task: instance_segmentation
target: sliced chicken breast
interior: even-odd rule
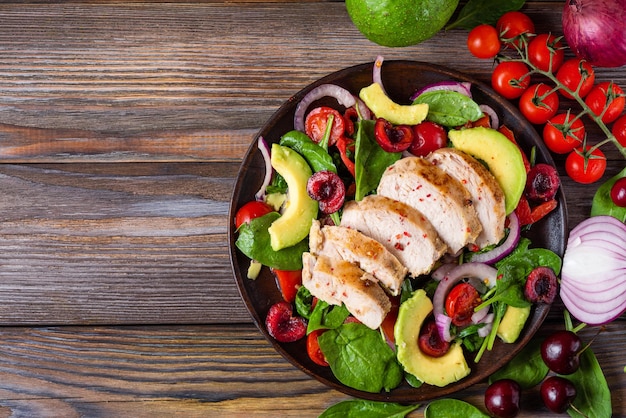
[[[319,221],[314,221],[309,234],[309,242],[310,252],[316,256],[323,255],[333,258],[342,259],[353,263],[370,274],[393,295],[399,295],[402,283],[407,274],[407,268],[384,246],[376,240],[363,234],[359,231],[341,226],[327,226],[321,227]]]
[[[344,207],[340,225],[357,230],[381,243],[407,268],[411,275],[415,277],[429,272],[437,261],[446,251],[447,247],[440,238],[434,227],[420,211],[404,203],[381,195],[368,195],[360,201],[349,201]]]
[[[377,190],[378,194],[403,202],[419,210],[432,223],[440,237],[448,247],[448,251],[453,254],[457,252],[470,243],[474,243],[482,229],[476,210],[473,206],[471,196],[459,181],[453,178],[442,169],[419,157],[408,157],[401,159],[386,169],[382,177]]]
[[[497,243],[503,238],[505,231],[505,221],[506,215],[504,194],[498,182],[488,169],[473,157],[459,150],[452,148],[441,148],[431,153],[427,158],[433,164],[439,167],[462,184],[469,192],[472,197],[472,202],[482,226],[482,231],[474,243],[481,248]]]
[[[339,305],[343,303],[352,315],[371,329],[378,329],[391,307],[391,303],[385,291],[374,281],[374,277],[357,266],[345,260],[335,259],[322,255],[316,257],[310,253],[303,253],[303,269],[302,274],[303,284],[310,292],[314,296],[332,305]]]

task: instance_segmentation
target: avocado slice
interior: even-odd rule
[[[401,105],[391,100],[386,94],[380,84],[376,83],[370,85],[360,90],[359,96],[376,117],[382,118],[395,125],[417,125],[425,119],[428,113],[429,105],[424,103],[408,105]]]
[[[287,147],[274,143],[271,149],[271,165],[286,181],[288,189],[288,196],[284,205],[285,209],[281,216],[269,226],[270,244],[274,251],[295,245],[307,237],[313,220],[317,218],[318,212],[318,203],[308,195],[306,188],[308,180],[312,174],[312,170],[303,157],[295,151]]]
[[[442,387],[466,377],[471,372],[467,364],[460,343],[456,342],[451,345],[447,353],[440,357],[428,356],[421,351],[417,343],[420,330],[424,321],[431,313],[433,309],[432,303],[423,289],[419,289],[407,300],[400,305],[398,316],[394,329],[394,335],[397,347],[397,358],[406,371],[425,383]]]
[[[512,343],[516,341],[520,334],[530,314],[531,306],[521,307],[516,307],[508,305],[506,310],[497,330],[497,334],[504,343]]]
[[[526,183],[526,171],[520,149],[503,134],[494,129],[482,127],[476,127],[458,130],[450,130],[448,136],[454,147],[471,155],[486,164],[489,170],[497,180],[505,196],[505,209],[507,216],[516,208],[523,193]]]

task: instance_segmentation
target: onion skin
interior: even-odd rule
[[[626,64],[626,27],[624,23],[626,19],[626,0],[566,0],[562,16],[562,23],[564,36],[569,46],[578,57],[586,60],[592,65],[599,67],[619,67]]]

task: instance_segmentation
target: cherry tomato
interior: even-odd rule
[[[505,61],[497,65],[492,74],[491,79],[492,86],[499,94],[508,99],[514,99],[520,97],[528,87],[530,83],[529,69],[523,62]]]
[[[293,303],[295,300],[298,289],[302,284],[302,270],[284,270],[272,269],[273,272],[276,278],[277,284],[282,294],[283,298],[286,302]]]
[[[314,109],[306,115],[305,124],[305,132],[314,142],[318,143],[323,139],[327,126],[329,118],[332,114],[333,122],[329,139],[328,145],[334,145],[340,137],[344,136],[345,130],[345,121],[342,115],[336,110],[332,108],[323,106]]]
[[[523,115],[533,124],[544,124],[555,115],[559,107],[559,99],[557,94],[553,91],[551,87],[543,83],[539,83],[528,88],[521,96],[519,102],[519,108]]]
[[[425,121],[413,126],[413,141],[408,150],[414,155],[419,156],[425,156],[437,149],[445,147],[447,144],[448,138],[446,130],[440,125],[431,121]]]
[[[318,329],[308,334],[306,342],[307,352],[311,360],[315,363],[321,366],[329,366],[328,362],[327,362],[325,357],[320,348],[318,340],[319,335],[326,331],[325,329]]]
[[[487,24],[480,24],[471,30],[468,35],[467,42],[467,46],[471,54],[478,58],[484,59],[493,58],[500,52],[501,45],[498,32],[495,27]]]
[[[543,71],[549,71],[555,73],[559,68],[563,62],[565,54],[563,43],[556,36],[549,34],[538,34],[528,45],[528,57],[531,63],[539,69]]]
[[[584,124],[581,119],[570,113],[561,113],[551,118],[544,127],[542,136],[545,144],[552,151],[559,154],[564,154],[570,152],[575,148],[581,146],[585,136],[585,129]]]
[[[524,13],[517,11],[509,11],[511,12],[504,13],[498,20],[496,24],[496,28],[501,38],[506,39],[513,39],[524,33],[531,34],[535,34],[535,26],[531,19]],[[522,44],[517,40],[513,42],[519,47]]]
[[[616,120],[612,127],[612,133],[620,144],[621,145],[626,147],[626,115],[623,115]]]
[[[582,99],[590,92],[593,87],[595,80],[595,73],[592,66],[587,61],[579,59],[569,59],[563,63],[556,74],[557,79],[570,90],[575,92],[578,88],[578,94]],[[574,97],[566,91],[562,89],[558,91],[565,97],[571,99]]]
[[[615,182],[611,188],[610,195],[612,200],[614,204],[620,207],[626,207],[626,177],[624,177],[619,179]]]
[[[606,81],[608,82],[602,82],[593,87],[585,99],[585,103],[589,106],[593,113],[599,116],[602,115],[601,118],[604,123],[610,123],[616,120],[620,115],[624,109],[626,100],[623,91],[616,83]]]
[[[460,326],[464,326],[471,323],[471,318],[474,312],[474,308],[479,305],[481,301],[479,293],[471,284],[462,282],[456,285],[451,289],[446,298],[445,303],[446,312],[454,325]]]
[[[249,223],[253,219],[257,218],[274,211],[273,207],[266,203],[261,201],[251,201],[244,204],[236,213],[235,218],[235,224],[238,229],[243,223]]]
[[[590,146],[586,146],[584,153],[581,146],[580,147],[571,152],[566,159],[565,164],[566,172],[570,178],[579,183],[585,184],[589,184],[598,180],[603,176],[607,164],[605,155],[598,147],[589,155]]]

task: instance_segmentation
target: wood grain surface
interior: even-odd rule
[[[488,83],[493,64],[471,57],[465,46],[466,30],[450,30],[416,46],[396,49],[380,47],[366,40],[353,26],[341,1],[19,1],[0,2],[0,417],[221,416],[248,417],[314,416],[346,396],[322,385],[282,359],[255,328],[237,290],[229,262],[227,236],[229,202],[241,160],[258,130],[281,104],[312,81],[341,68],[372,61],[379,54],[388,59],[408,59],[442,64]],[[594,346],[611,387],[615,417],[626,416],[626,385],[624,344],[626,325],[622,317],[598,336]],[[588,216],[595,185],[580,185],[562,176],[571,227]],[[560,32],[561,1],[529,1],[524,9],[537,22],[537,30]],[[626,71],[619,69],[597,69],[596,77],[626,85]],[[605,179],[624,168],[624,161],[614,149],[606,147],[609,164]],[[457,396],[481,407],[485,384],[462,392]],[[521,416],[553,416],[539,406],[535,392]],[[546,332],[562,324],[558,305],[545,325]],[[556,157],[557,167],[564,176],[563,157]],[[590,139],[600,134],[591,128]],[[410,416],[423,416],[423,408]]]

